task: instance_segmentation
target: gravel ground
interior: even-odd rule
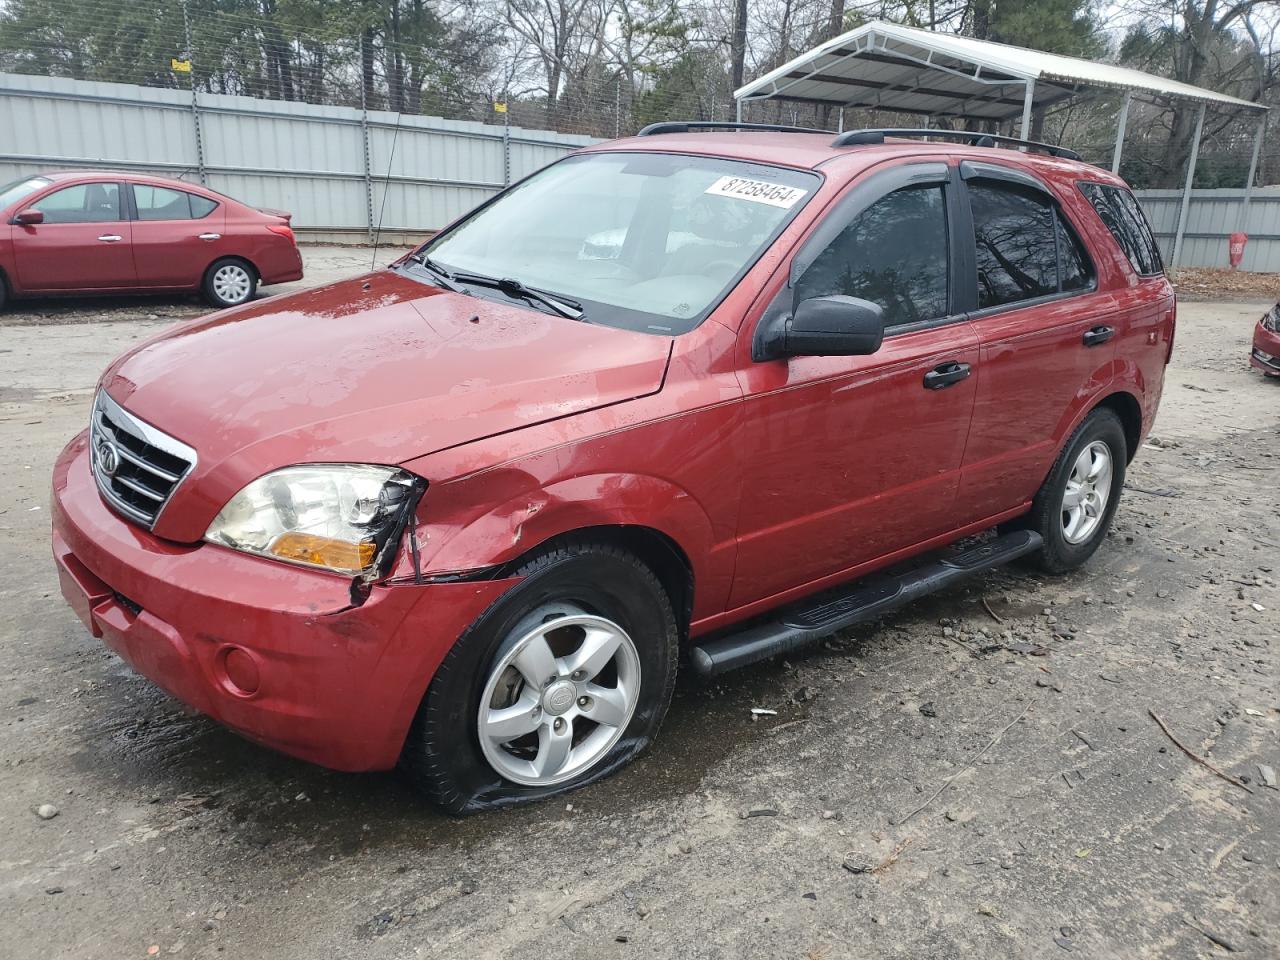
[[[1208,268],[1181,268],[1172,274],[1172,279],[1181,299],[1212,301],[1236,300],[1249,301],[1258,300],[1280,301],[1280,273],[1255,273]]]
[[[0,957],[533,957],[1128,957],[1280,957],[1280,792],[1267,784],[1280,768],[1280,509],[1280,385],[1246,368],[1247,341],[1263,303],[1185,303],[1155,439],[1139,452],[1112,537],[1086,569],[1056,580],[1009,568],[837,637],[811,653],[730,675],[711,687],[684,679],[656,748],[613,780],[535,807],[450,821],[424,805],[393,775],[334,775],[255,747],[169,700],[94,642],[60,598],[48,544],[47,480],[55,452],[85,422],[94,378],[112,355],[190,307],[161,301],[107,302],[26,306],[0,328],[0,481],[8,492],[0,518],[0,896]],[[1238,782],[1234,784],[1192,760],[1155,723],[1153,711],[1184,746]],[[778,711],[753,723],[752,706]]]

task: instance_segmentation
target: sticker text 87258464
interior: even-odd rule
[[[791,208],[807,194],[806,190],[779,184],[733,176],[725,176],[718,179],[704,191],[708,194],[766,204],[786,209]]]

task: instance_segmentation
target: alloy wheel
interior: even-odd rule
[[[640,659],[633,641],[623,628],[612,621],[561,604],[537,611],[516,627],[517,640],[495,664],[480,699],[477,728],[483,755],[494,770],[505,779],[522,785],[544,787],[564,782],[585,772],[609,754],[629,724],[637,704],[640,687]]]
[[[1087,540],[1096,532],[1104,517],[1111,492],[1113,461],[1110,447],[1102,440],[1094,440],[1079,453],[1068,476],[1061,507],[1061,520],[1064,539],[1070,544],[1078,544]]]

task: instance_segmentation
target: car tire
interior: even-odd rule
[[[1119,418],[1112,409],[1100,407],[1093,410],[1070,437],[1034,499],[1032,509],[1017,525],[1037,531],[1043,539],[1042,549],[1032,557],[1039,567],[1048,573],[1063,573],[1079,567],[1089,559],[1105,538],[1119,503],[1128,458],[1125,431]]]
[[[0,273],[0,312],[4,309],[7,303],[8,295],[7,283],[3,275]]]
[[[619,770],[652,743],[669,706],[675,681],[680,631],[670,598],[651,569],[627,551],[608,543],[575,538],[537,552],[513,572],[522,579],[482,614],[449,651],[430,683],[402,751],[400,767],[434,804],[455,816],[535,801],[590,784]],[[529,678],[536,673],[547,674],[537,689]],[[508,732],[516,735],[510,742],[499,739]]]
[[[247,262],[239,258],[229,257],[214,262],[207,270],[203,282],[203,294],[212,305],[221,308],[237,306],[250,301],[255,295],[258,279],[255,269]]]

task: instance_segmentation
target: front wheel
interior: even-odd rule
[[[610,544],[576,541],[539,552],[516,571],[523,578],[472,625],[445,658],[429,686],[402,753],[401,767],[432,801],[455,815],[536,800],[591,783],[621,768],[652,742],[668,707],[674,686],[679,631],[671,602],[655,574],[634,556]]]
[[[239,305],[247,302],[253,298],[257,284],[257,275],[252,266],[242,260],[235,258],[224,258],[211,265],[206,273],[203,285],[204,294],[209,302],[215,306],[225,308]]]
[[[1125,433],[1120,419],[1111,409],[1099,407],[1090,413],[1068,441],[1034,500],[1032,510],[1023,521],[1023,525],[1040,533],[1044,545],[1038,557],[1039,566],[1048,572],[1061,573],[1080,567],[1098,549],[1110,526],[1119,502],[1128,457]]]

